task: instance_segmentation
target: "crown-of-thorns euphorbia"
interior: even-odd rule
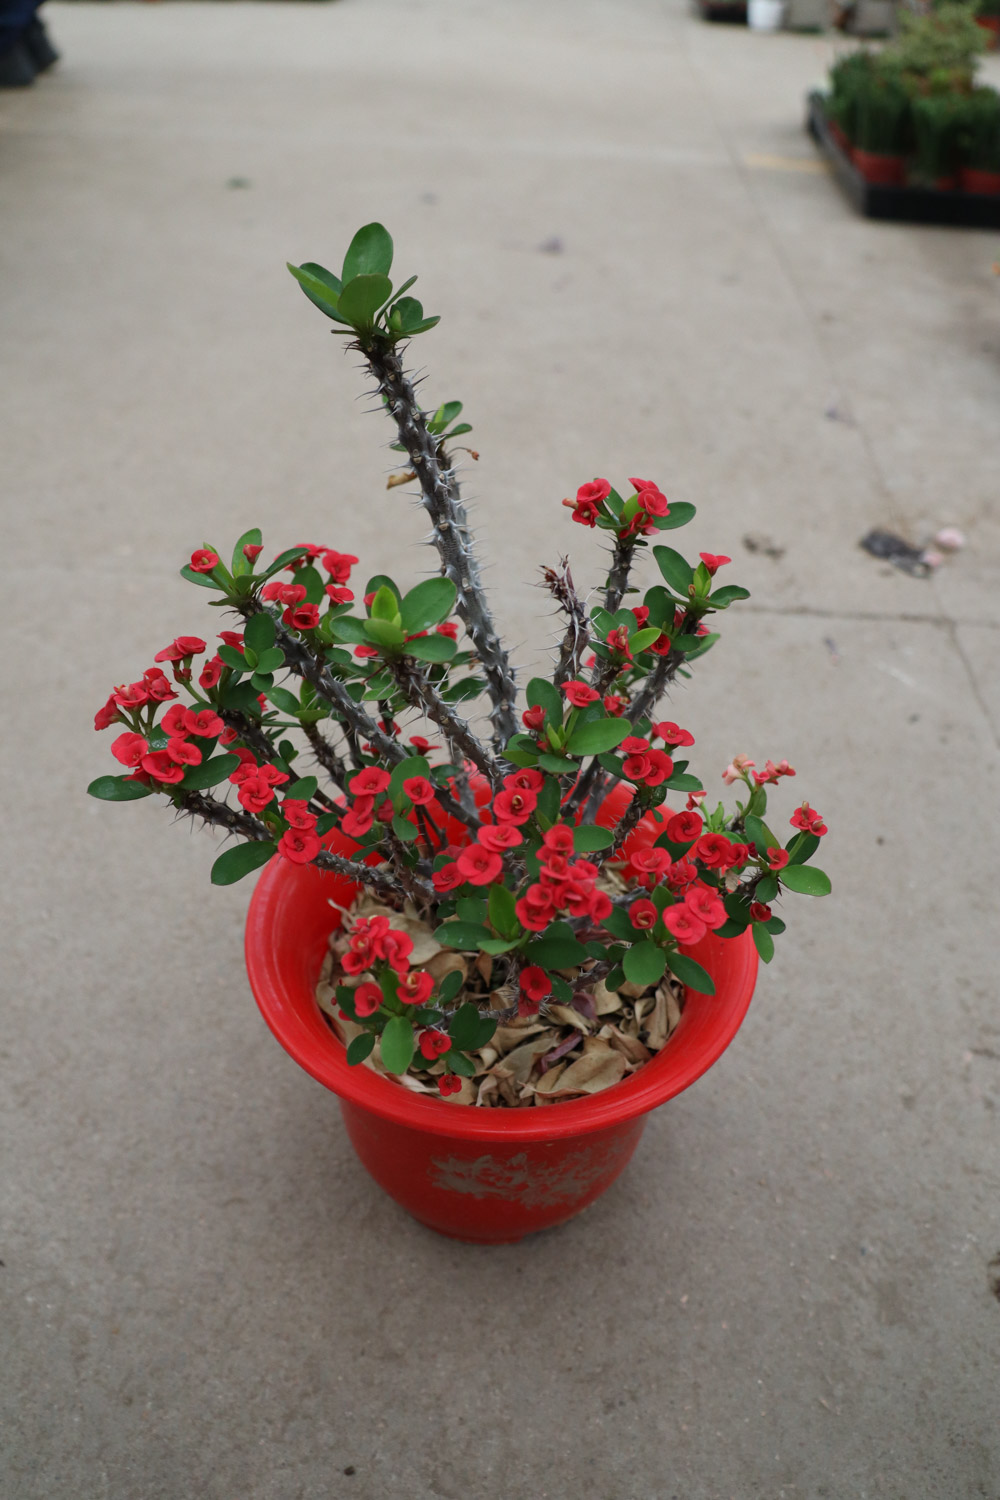
[[[491,989],[507,1007],[484,1012],[462,1000],[457,970],[439,982],[412,960],[413,941],[384,916],[358,917],[351,930],[337,997],[344,1014],[363,1028],[348,1048],[350,1062],[362,1062],[379,1039],[382,1064],[393,1074],[440,1059],[439,1090],[451,1094],[475,1070],[468,1054],[488,1041],[499,1019],[574,997],[599,983],[653,985],[669,971],[694,991],[713,992],[709,974],[684,951],[711,929],[724,938],[751,931],[765,962],[784,926],[771,907],[783,890],[824,895],[830,881],[808,862],[827,830],[820,814],[803,801],[789,817],[793,834],[784,844],[764,821],[768,787],[796,774],[786,761],[758,766],[739,753],[722,775],[744,791],[734,811],[709,806],[683,755],[694,738],[659,709],[668,685],[716,642],[705,621],[748,595],[745,589],[715,580],[730,558],[704,552],[695,566],[669,546],[651,547],[660,579],[640,594],[631,579],[650,538],[691,521],[694,506],[669,501],[654,481],[634,476],[619,493],[605,478],[590,479],[563,503],[580,526],[607,533],[612,555],[599,603],[586,607],[565,559],[542,575],[566,622],[551,672],[526,682],[523,706],[483,588],[451,454],[455,438],[469,431],[456,401],[424,413],[401,363],[399,345],[438,322],[390,279],[392,240],[376,223],[354,236],[340,278],[314,264],[289,268],[308,296],[364,356],[407,460],[405,480],[416,479],[431,525],[440,571],[406,591],[379,573],[357,588],[355,554],[325,545],[293,545],[266,564],[257,528],[239,537],[228,562],[212,544],[196,547],[181,574],[238,617],[243,629],[220,631],[214,647],[198,636],[176,637],[136,681],[114,687],[94,726],[119,729],[110,749],[123,770],[92,782],[92,795],[118,802],[160,794],[178,810],[224,829],[238,841],[213,864],[212,882],[227,885],[275,858],[348,875],[390,908],[416,910],[443,946],[489,957]],[[596,809],[619,782],[632,796],[613,831],[594,825]],[[640,848],[629,837],[646,814],[676,798],[654,842]],[[481,738],[462,714],[463,704],[488,701],[491,733]],[[341,852],[324,847],[324,836],[336,828]],[[302,776],[295,766],[304,755],[316,769]]]

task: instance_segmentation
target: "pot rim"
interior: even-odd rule
[[[711,932],[689,951],[711,969],[718,985],[715,997],[687,990],[682,1018],[666,1047],[627,1079],[592,1097],[523,1110],[477,1109],[413,1093],[362,1065],[348,1066],[345,1049],[333,1033],[314,996],[315,972],[307,978],[301,942],[289,963],[287,950],[296,943],[295,927],[305,906],[310,913],[313,939],[316,926],[329,919],[328,933],[336,926],[328,899],[339,882],[311,865],[297,866],[276,858],[262,870],[249,904],[244,949],[250,985],[267,1025],[288,1054],[315,1079],[344,1099],[396,1124],[442,1136],[498,1143],[562,1139],[611,1127],[650,1111],[690,1086],[722,1055],[737,1033],[749,1007],[758,971],[758,956],[749,930],[740,937],[721,939]]]

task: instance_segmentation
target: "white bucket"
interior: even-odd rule
[[[775,31],[781,28],[783,19],[784,0],[747,0],[747,18],[749,28],[758,31]]]

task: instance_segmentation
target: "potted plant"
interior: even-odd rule
[[[868,182],[885,185],[901,185],[905,175],[905,154],[910,140],[910,102],[898,68],[890,59],[880,55],[858,78],[853,157],[856,166]]]
[[[912,104],[915,146],[911,175],[915,181],[942,191],[951,191],[957,187],[961,131],[967,115],[967,99],[962,95],[950,92],[916,95]]]
[[[458,439],[470,431],[457,401],[424,412],[400,358],[404,345],[436,324],[410,292],[414,278],[392,287],[393,241],[379,223],[355,234],[338,276],[313,263],[289,268],[307,296],[362,356],[394,429],[406,481],[415,481],[431,524],[436,570],[409,588],[378,572],[358,588],[350,545],[293,545],[265,563],[260,530],[248,529],[226,555],[205,539],[180,572],[232,617],[213,651],[200,636],[177,636],[135,682],[115,686],[94,725],[118,731],[110,749],[121,768],[92,782],[90,794],[114,802],[160,795],[176,812],[221,829],[235,841],[213,863],[212,882],[225,885],[261,869],[247,924],[247,968],[265,1019],[294,1058],[338,1094],[357,1152],[379,1182],[420,1219],[445,1233],[495,1242],[569,1218],[611,1182],[631,1156],[648,1111],[694,1081],[728,1046],[750,1002],[758,956],[768,962],[784,926],[774,907],[785,891],[824,895],[830,881],[809,862],[827,829],[819,813],[800,799],[783,839],[766,823],[768,790],[796,773],[785,761],[757,766],[741,753],[723,773],[738,794],[734,808],[710,802],[684,756],[694,737],[662,714],[661,697],[717,640],[708,623],[748,593],[717,578],[730,559],[702,552],[696,565],[656,538],[689,522],[695,510],[639,477],[620,492],[603,478],[584,482],[564,504],[584,533],[599,531],[610,545],[610,566],[596,602],[587,605],[565,559],[542,574],[564,621],[554,666],[519,689],[484,589],[453,462]],[[650,554],[657,573],[640,594],[637,568]],[[489,709],[484,734],[465,715],[480,701]]]
[[[961,150],[963,159],[960,169],[960,183],[964,191],[977,194],[1000,194],[1000,95],[993,88],[983,87],[974,90],[967,103],[960,131]]]

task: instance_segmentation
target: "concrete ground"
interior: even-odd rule
[[[854,217],[802,134],[803,97],[836,48],[825,39],[704,26],[676,0],[342,0],[336,5],[57,5],[46,10],[66,62],[29,92],[0,95],[2,454],[8,591],[5,920],[3,1500],[504,1500],[524,1496],[604,1500],[995,1500],[999,1496],[1000,1066],[992,847],[1000,708],[997,477],[1000,234],[873,224]],[[469,473],[497,608],[526,660],[550,638],[535,566],[569,547],[582,580],[599,576],[598,545],[560,510],[559,500],[592,474],[650,476],[701,511],[684,543],[726,553],[754,596],[675,704],[710,783],[733,752],[792,759],[804,794],[828,816],[833,899],[793,902],[789,932],[732,1049],[696,1087],[652,1117],[634,1164],[605,1198],[570,1226],[510,1248],[473,1248],[435,1238],[383,1197],[353,1159],[334,1100],[279,1051],[257,1014],[241,968],[247,885],[211,890],[212,839],[182,834],[159,807],[96,804],[83,787],[112,764],[90,721],[114,681],[131,680],[175,633],[212,632],[200,598],[175,576],[192,546],[262,524],[269,547],[315,539],[412,577],[422,567],[420,514],[384,488],[388,429],[360,395],[359,375],[283,271],[285,259],[338,262],[350,231],[374,216],[387,222],[441,327],[415,347],[430,399],[463,398],[481,457]],[[945,522],[965,529],[969,546],[928,582],[895,573],[856,547],[876,524],[921,540]]]

